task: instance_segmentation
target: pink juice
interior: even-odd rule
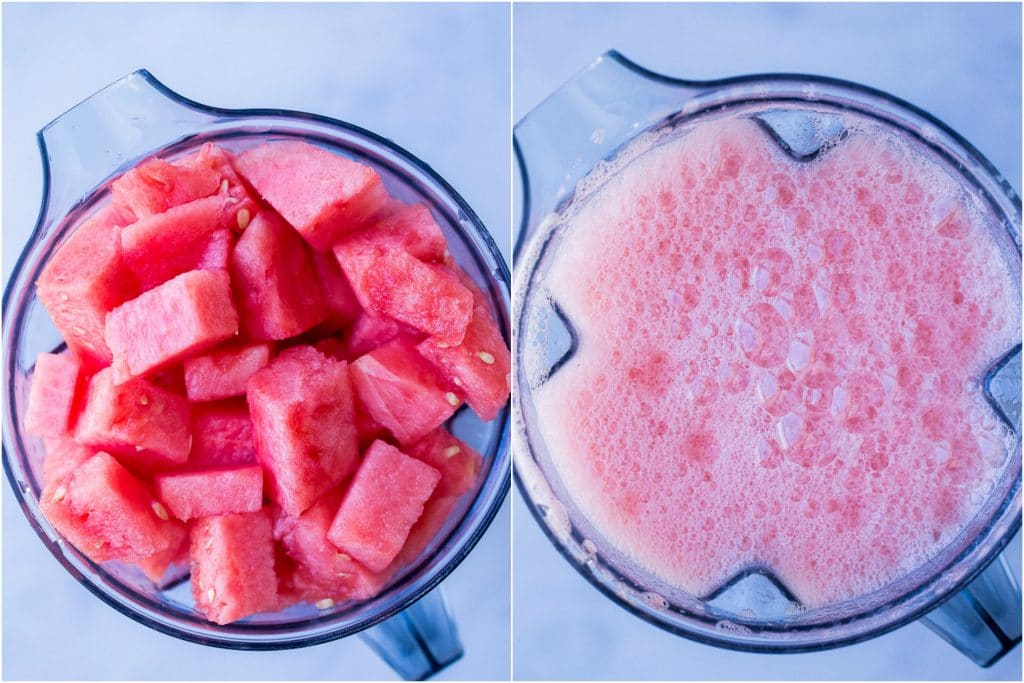
[[[1016,442],[984,398],[980,383],[986,371],[1020,340],[1020,293],[1012,269],[975,202],[938,164],[879,131],[862,129],[808,163],[795,162],[752,120],[708,122],[635,158],[607,180],[568,220],[561,246],[544,280],[578,334],[578,351],[536,391],[538,423],[559,475],[574,501],[608,543],[663,580],[697,596],[705,596],[747,566],[765,565],[808,607],[831,604],[879,589],[926,562],[956,535],[981,505]]]

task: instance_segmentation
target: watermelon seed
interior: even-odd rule
[[[463,384],[462,380],[457,377],[453,377],[453,381],[456,386],[463,386]]]
[[[444,395],[448,403],[453,406],[457,406],[459,404],[459,400],[457,396],[452,392],[448,392]]]
[[[212,588],[208,590],[207,595],[208,601],[212,603],[216,597],[216,593],[215,589]]]
[[[334,604],[334,599],[326,598],[316,602],[315,605],[318,609],[323,610],[331,608]]]
[[[148,397],[144,395],[140,397],[139,401],[140,405],[144,405],[142,406],[148,405],[149,401]]]
[[[212,548],[213,544],[213,539],[209,538],[203,546],[204,550],[208,550]]]
[[[450,348],[450,344],[449,344],[445,342],[437,342],[436,344],[437,348],[444,349]]]
[[[53,502],[58,502],[63,499],[67,492],[66,488],[64,486],[60,486],[54,491],[53,498]]]
[[[85,330],[82,328],[77,326],[72,329],[73,333],[74,333],[79,336],[85,335]]]
[[[162,520],[167,521],[169,518],[166,508],[158,501],[154,501],[152,504],[152,508],[155,514]]]
[[[488,352],[484,351],[477,352],[477,357],[484,363],[488,365],[492,365],[495,363],[495,359],[493,355]]]
[[[444,458],[450,458],[458,454],[461,450],[460,446],[454,445],[447,448],[443,451]]]
[[[337,559],[342,561],[346,561],[346,562],[351,560],[351,558],[348,554],[344,553],[337,553],[336,556]]]
[[[68,301],[70,297],[67,293],[62,292],[61,291],[60,296],[61,301]]]
[[[226,193],[228,189],[229,184],[227,179],[224,179],[221,184],[220,187],[220,193]]]
[[[251,219],[250,213],[248,209],[243,209],[238,212],[237,217],[237,221],[239,229],[243,230],[248,227]]]

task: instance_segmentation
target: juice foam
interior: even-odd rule
[[[545,284],[579,335],[577,352],[534,394],[540,428],[560,477],[579,508],[610,543],[652,573],[694,595],[706,595],[746,566],[765,565],[808,607],[831,604],[876,590],[924,563],[955,536],[980,507],[1013,446],[1012,436],[984,398],[979,382],[987,369],[1020,340],[1020,290],[983,214],[957,182],[933,161],[880,132],[861,128],[811,162],[796,163],[752,120],[712,121],[646,152],[612,175],[570,218]]]

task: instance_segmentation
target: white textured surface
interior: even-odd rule
[[[4,281],[35,221],[41,187],[40,165],[34,134],[54,117],[121,76],[144,66],[170,87],[197,101],[225,107],[276,107],[314,112],[353,122],[389,137],[433,166],[468,200],[491,230],[508,258],[508,203],[509,11],[507,6],[151,5],[60,5],[4,5],[3,211]],[[99,602],[59,566],[31,531],[8,487],[3,483],[3,676],[7,679],[388,679],[394,675],[357,637],[302,650],[267,653],[234,652],[192,645],[144,628]],[[441,677],[453,679],[503,679],[509,676],[509,506],[507,502],[482,542],[445,584],[468,654]]]
[[[1019,6],[894,5],[810,6],[798,4],[752,6],[729,4],[714,5],[568,6],[519,5],[515,10],[515,116],[517,120],[572,75],[604,51],[614,48],[653,71],[695,79],[774,71],[814,73],[853,80],[885,90],[925,108],[968,138],[1021,190],[1021,14]],[[602,596],[571,568],[542,534],[520,499],[514,509],[514,672],[518,679],[944,679],[1021,680],[1021,651],[1019,647],[991,669],[981,670],[918,623],[863,644],[810,655],[755,655],[722,650],[678,638],[642,622]],[[1009,552],[1010,563],[1020,571],[1021,548],[1019,534]]]

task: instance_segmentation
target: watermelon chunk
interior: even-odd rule
[[[221,182],[220,174],[208,168],[173,165],[159,158],[151,158],[128,171],[110,185],[114,204],[129,210],[140,219],[164,212],[173,207],[212,195],[216,192]]]
[[[174,517],[183,521],[204,517],[235,513],[259,511],[262,506],[263,479],[261,466],[250,465],[185,472],[161,473],[153,477],[157,495]]]
[[[392,576],[418,558],[436,537],[447,521],[458,502],[458,496],[438,496],[436,492],[424,505],[424,509],[422,514],[410,530],[409,535],[403,547],[384,574]]]
[[[106,340],[114,356],[115,378],[119,381],[141,376],[167,366],[189,355],[197,353],[235,335],[238,330],[238,316],[232,303],[229,278],[227,272],[197,270],[182,274],[111,311],[106,320]]]
[[[444,234],[428,208],[421,203],[397,208],[365,228],[342,237],[341,242],[348,244],[360,243],[367,245],[374,243],[404,251],[418,259],[429,262],[443,262],[447,251],[447,244]]]
[[[266,343],[248,344],[231,343],[216,348],[206,354],[184,359],[184,377],[188,396],[191,401],[206,401],[245,395],[247,381],[258,371],[269,363],[271,352],[271,345]]]
[[[412,328],[390,318],[377,316],[363,311],[351,327],[345,340],[346,354],[351,358],[357,358],[387,343],[399,336],[416,337],[421,339],[422,335]]]
[[[255,189],[317,251],[326,251],[345,233],[364,224],[388,198],[379,174],[374,169],[302,141],[279,141],[262,145],[242,153],[235,160],[235,168]]]
[[[86,401],[76,427],[75,439],[80,443],[113,452],[124,462],[135,469],[144,472],[184,463],[188,458],[190,436],[189,419],[189,404],[184,398],[160,388],[144,380],[133,380],[118,385],[114,384],[112,369],[106,368],[92,377],[89,383]]]
[[[457,277],[442,266],[424,263],[403,250],[371,242],[354,241],[338,243],[335,247],[335,254],[361,305],[374,315],[391,317],[451,345],[460,343],[473,315],[473,295],[459,281]]]
[[[73,426],[76,410],[75,400],[78,393],[82,372],[81,362],[73,354],[67,353],[58,354],[40,353],[36,362],[24,422],[26,432],[33,435],[57,437],[67,435]]]
[[[435,372],[405,339],[397,339],[355,360],[351,366],[352,381],[361,406],[371,418],[389,430],[401,444],[410,445],[420,440],[447,420],[461,404],[455,393],[445,386]]]
[[[290,587],[298,599],[313,603],[326,599],[338,601],[372,598],[383,587],[384,577],[368,570],[345,553],[340,552],[327,539],[327,533],[340,505],[342,492],[339,488],[326,494],[298,517],[289,516],[279,510],[274,522],[274,535],[282,544],[294,565],[288,579]]]
[[[344,325],[355,319],[360,313],[360,306],[346,278],[333,255],[329,253],[326,254],[310,250],[310,255],[314,270],[322,291],[324,303],[329,312],[331,320],[335,325]]]
[[[229,198],[228,209],[222,216],[219,226],[237,232],[243,231],[259,210],[259,205],[250,193],[233,167],[232,156],[228,151],[212,143],[205,143],[199,150],[177,162],[181,166],[212,169],[221,177],[219,192]]]
[[[438,497],[452,496],[457,497],[471,490],[476,482],[482,465],[482,457],[473,449],[452,435],[445,428],[439,428],[407,450],[408,454],[433,467],[441,473],[441,478],[434,495]]]
[[[271,211],[263,211],[253,219],[236,245],[231,257],[231,274],[240,311],[242,328],[248,337],[255,340],[283,339],[305,332],[325,319],[328,313],[307,251],[298,235]]]
[[[171,541],[167,548],[139,561],[138,565],[143,572],[154,584],[161,585],[168,574],[168,570],[173,566],[183,568],[189,564],[189,531],[186,525],[174,525],[175,532],[171,534]]]
[[[227,624],[258,612],[275,610],[278,602],[277,581],[274,570],[274,548],[272,534],[272,522],[266,509],[257,512],[233,514],[206,518],[196,523],[191,536],[192,589],[197,608],[216,624]]]
[[[165,212],[148,216],[124,228],[121,233],[123,255],[126,266],[137,278],[142,291],[149,290],[179,274],[196,269],[208,258],[207,249],[214,250],[210,245],[223,213],[228,210],[226,199],[221,196],[212,196],[174,207]]]
[[[347,364],[330,359],[309,346],[296,346],[282,352],[266,367],[255,374],[248,385],[248,401],[256,438],[258,458],[264,469],[266,487],[271,499],[277,503],[290,515],[298,515],[313,504],[317,498],[343,481],[355,468],[358,456],[352,392]]]
[[[253,464],[257,462],[252,422],[249,415],[248,407],[244,399],[230,400],[197,404],[192,406],[192,445],[188,457],[188,468],[199,469],[224,466]]]
[[[441,476],[435,469],[403,453],[396,448],[382,441],[376,441],[370,446],[345,495],[328,532],[328,540],[372,571],[383,572],[400,552],[413,525],[423,512],[425,502],[429,499]]]
[[[180,523],[170,519],[162,505],[155,500],[143,482],[132,475],[108,453],[100,452],[79,465],[63,480],[51,482],[43,491],[40,498],[41,509],[54,528],[79,550],[97,563],[110,560],[137,561],[168,548],[180,534]]]
[[[44,448],[46,453],[42,471],[44,486],[67,477],[76,467],[96,453],[96,449],[80,444],[68,437],[43,437]]]
[[[456,387],[456,391],[485,422],[495,419],[507,402],[510,392],[510,354],[501,334],[485,306],[479,304],[475,306],[472,320],[466,331],[464,341],[459,345],[452,346],[436,338],[426,338],[417,348],[424,358],[433,364],[445,379]]]
[[[138,283],[124,265],[121,247],[121,226],[128,221],[116,208],[108,206],[80,225],[47,263],[37,282],[37,295],[70,349],[91,367],[102,367],[110,364],[112,357],[104,336],[104,320],[109,311],[138,294]]]

